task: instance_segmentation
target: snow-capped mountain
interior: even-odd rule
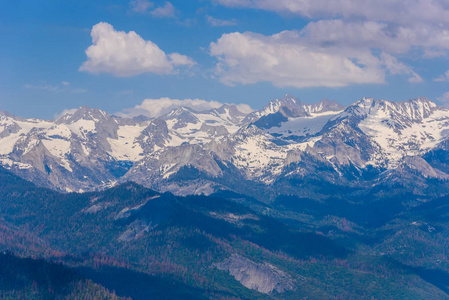
[[[219,189],[237,189],[241,185],[274,186],[285,179],[306,180],[314,178],[334,184],[351,185],[377,185],[406,172],[424,178],[449,179],[449,166],[443,159],[449,148],[449,110],[422,97],[404,102],[395,102],[365,98],[346,107],[326,99],[316,104],[306,104],[288,95],[271,102],[261,110],[246,114],[239,111],[235,105],[227,105],[207,111],[196,111],[181,106],[164,115],[153,119],[137,118],[131,119],[112,116],[101,110],[83,107],[54,121],[21,118],[4,113],[0,113],[0,163],[17,174],[42,185],[66,191],[97,190],[129,179],[153,188],[181,193],[206,193]]]
[[[19,118],[3,112],[0,115],[0,163],[18,174],[39,184],[67,191],[89,190],[113,185],[135,163],[144,159],[157,157],[162,151],[187,144],[204,144],[237,131],[246,115],[240,112],[235,105],[225,105],[219,108],[199,113],[188,108],[180,107],[161,117],[140,122],[130,119],[112,116],[101,110],[83,106],[71,114],[67,114],[54,121]]]

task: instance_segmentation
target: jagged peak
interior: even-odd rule
[[[177,117],[183,114],[193,114],[198,112],[189,107],[183,106],[173,108],[170,112],[161,117],[170,118]]]
[[[337,116],[336,118],[351,116],[359,118],[364,118],[370,115],[379,114],[384,115],[384,117],[393,120],[401,120],[407,122],[419,122],[423,119],[428,117],[436,110],[447,110],[446,108],[439,106],[425,97],[420,97],[404,101],[392,101],[381,99],[377,99],[370,97],[363,97],[362,99],[348,106],[341,115]]]
[[[0,109],[0,119],[4,121],[7,120],[12,120],[10,119],[15,120],[19,118],[15,116],[6,111],[1,111]]]
[[[423,96],[420,96],[415,99],[410,100],[412,101],[416,101],[428,103],[431,103],[435,105],[437,104],[427,98]]]
[[[439,106],[436,103],[423,96],[420,96],[416,98],[403,101],[393,101],[381,99],[376,99],[372,97],[364,97],[360,100],[355,102],[353,105],[358,104],[365,104],[372,105],[386,103],[394,105],[408,104],[412,104],[419,103],[428,104],[433,107]]]
[[[287,105],[298,106],[302,104],[301,100],[300,99],[289,94],[286,94],[284,97],[272,100],[268,105]]]
[[[330,100],[326,98],[324,98],[320,101],[315,103],[309,104],[311,105],[304,104],[304,106],[305,110],[309,113],[320,113],[330,111],[337,111],[335,112],[341,111],[345,108],[344,106],[338,103],[334,100]]]
[[[28,119],[17,116],[12,114],[7,111],[4,111],[0,110],[0,117],[3,117],[7,119],[11,119],[17,121],[22,121],[35,122],[39,122],[44,121],[44,120],[33,118]]]
[[[375,113],[378,109],[391,110],[389,109],[395,110],[396,104],[387,100],[381,100],[370,97],[363,97],[363,98],[346,107],[342,114],[341,114],[335,118],[340,118],[350,116],[360,118],[364,118],[370,115]]]
[[[304,106],[302,102],[297,98],[287,94],[282,98],[271,100],[258,114],[261,116],[263,116],[279,112],[280,111],[287,117],[307,116],[307,114],[303,106]]]
[[[109,114],[104,111],[97,108],[91,108],[85,105],[84,105],[80,107],[76,110],[77,111],[67,113],[62,116],[58,119],[56,121],[57,124],[63,123],[68,124],[76,122],[80,120],[90,120],[95,121],[97,122],[101,120],[108,119],[111,117]]]
[[[0,110],[0,116],[10,117],[14,117],[13,115],[6,111]]]
[[[297,104],[301,103],[300,99],[291,95],[287,93],[285,96],[279,99],[281,101],[297,103],[299,103]]]
[[[421,96],[420,96],[417,98],[408,100],[403,102],[403,103],[417,105],[423,105],[432,108],[438,107],[438,105],[434,102],[425,97]]]
[[[229,117],[235,121],[241,121],[247,114],[248,113],[244,113],[238,109],[238,106],[234,104],[228,104],[226,103],[220,107],[212,110],[214,112],[217,114],[222,115],[229,115]]]

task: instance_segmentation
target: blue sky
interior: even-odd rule
[[[245,103],[256,109],[260,108],[270,100],[289,93],[308,103],[328,98],[347,105],[365,96],[400,101],[423,96],[442,104],[449,103],[449,6],[444,0],[389,0],[381,1],[333,0],[173,0],[169,1],[143,0],[121,1],[16,1],[0,1],[0,109],[25,117],[51,118],[65,110],[87,105],[115,113],[140,105],[144,99],[200,99],[231,103]]]

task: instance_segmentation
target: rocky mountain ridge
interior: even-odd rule
[[[134,181],[161,191],[171,191],[179,194],[208,193],[218,190],[247,190],[244,186],[273,189],[286,180],[309,180],[313,178],[336,185],[359,187],[386,184],[394,178],[406,187],[408,178],[418,178],[423,182],[429,179],[445,181],[449,178],[449,169],[444,160],[448,152],[449,110],[422,97],[404,102],[395,102],[365,98],[345,107],[327,99],[315,104],[306,104],[295,98],[288,95],[280,99],[275,99],[262,109],[248,114],[240,112],[236,106],[226,104],[219,108],[206,111],[196,111],[189,108],[179,107],[164,115],[153,119],[116,117],[101,110],[84,106],[53,121],[19,118],[6,113],[0,113],[0,163],[18,175],[39,185],[66,191],[84,191],[101,189],[125,181]]]

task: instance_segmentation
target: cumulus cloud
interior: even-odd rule
[[[286,31],[270,36],[266,36],[249,32],[225,34],[215,43],[210,44],[210,54],[218,58],[217,74],[224,83],[232,85],[236,83],[249,84],[261,81],[270,82],[279,87],[291,86],[299,88],[316,86],[339,87],[357,83],[383,83],[385,79],[385,71],[381,68],[382,62],[368,51],[361,51],[354,49],[339,49],[314,47],[302,42],[301,33],[293,31]]]
[[[421,82],[422,78],[413,69],[402,62],[401,57],[425,58],[449,55],[449,2],[441,0],[391,0],[387,1],[369,0],[363,1],[353,0],[213,0],[215,3],[230,7],[261,9],[281,13],[296,14],[312,20],[299,33],[300,39],[293,37],[294,47],[302,46],[311,54],[321,55],[325,53],[335,63],[337,57],[346,58],[362,69],[374,71],[373,67],[377,68],[379,77],[385,71],[389,74],[409,74],[409,82]],[[223,52],[220,62],[219,69],[229,68],[228,61],[223,64],[224,57],[231,57]],[[365,64],[360,62],[361,55],[372,60],[375,64]],[[243,59],[234,57],[233,64],[241,64]],[[446,77],[442,76],[435,81],[444,81]],[[347,83],[358,83],[352,81],[349,75]],[[286,56],[281,53],[281,60]],[[287,75],[281,71],[280,76]],[[288,34],[281,33],[285,38]],[[348,73],[343,68],[342,73]],[[287,42],[285,46],[292,46]],[[223,81],[228,78],[222,76]],[[247,36],[247,32],[242,35]]]
[[[338,19],[339,20],[323,20],[315,22],[310,22],[302,31],[308,42],[313,44],[322,45],[342,46],[355,48],[380,49],[392,54],[403,54],[409,52],[413,47],[423,49],[424,52],[442,55],[445,50],[449,50],[449,31],[436,28],[431,24],[415,24],[408,26],[395,25],[371,21],[357,22]]]
[[[150,41],[146,41],[133,31],[127,33],[122,31],[116,31],[113,26],[105,22],[101,22],[93,26],[91,33],[93,44],[86,51],[88,60],[83,63],[79,70],[94,73],[111,73],[117,76],[131,76],[149,72],[157,74],[170,74],[176,72],[175,67],[182,66],[190,67],[196,63],[189,57],[176,53],[167,54],[154,43]]]
[[[186,107],[191,108],[197,111],[203,111],[221,107],[224,104],[216,101],[210,101],[199,99],[187,99],[181,100],[164,97],[165,98],[153,99],[146,99],[139,105],[137,105],[132,108],[125,109],[121,112],[117,113],[116,115],[124,117],[134,117],[139,115],[143,115],[149,117],[158,117],[167,113],[176,108],[181,107]],[[242,104],[237,105],[237,107],[241,112],[248,113],[252,111],[249,105]]]
[[[300,31],[286,31],[270,36],[266,36],[250,32],[225,34],[216,42],[210,44],[210,54],[218,58],[217,75],[224,83],[232,85],[236,83],[247,84],[263,81],[272,83],[277,86],[290,86],[299,88],[324,86],[329,87],[337,87],[363,83],[384,83],[386,74],[395,75],[402,74],[409,75],[409,82],[422,82],[422,78],[409,66],[399,60],[395,55],[400,55],[408,52],[412,46],[425,45],[432,38],[426,35],[426,27],[415,31],[400,27],[392,29],[387,25],[369,21],[361,23],[347,22],[340,20],[324,20],[315,22],[311,22]],[[417,41],[414,45],[410,44],[410,40]]]
[[[449,23],[449,4],[443,0],[390,0],[386,1],[372,0],[334,0],[330,1],[326,0],[215,0],[215,2],[229,7],[240,7],[262,9],[272,11],[296,14],[309,18],[361,18],[380,21],[407,24],[413,22],[422,21],[438,23],[438,22]]]
[[[172,54],[168,54],[168,56],[172,65],[175,66],[186,66],[191,67],[195,65],[197,63],[190,58],[184,55],[182,55],[178,53],[170,53]]]
[[[206,15],[206,19],[209,24],[214,27],[233,26],[237,25],[237,21],[235,20],[226,20],[218,19],[208,15]]]
[[[252,109],[248,104],[244,104],[242,103],[240,104],[235,104],[235,105],[239,111],[243,113],[248,114],[254,111],[254,109]]]
[[[335,0],[331,1],[325,0],[214,0],[220,4],[231,7],[245,7],[297,14],[310,19],[322,19],[324,20],[309,23],[304,33],[317,42],[344,44],[348,46],[361,46],[381,49],[390,53],[405,53],[412,47],[421,47],[427,56],[441,55],[449,49],[449,2],[441,0],[391,0],[387,1],[369,0],[364,1],[354,0]]]

